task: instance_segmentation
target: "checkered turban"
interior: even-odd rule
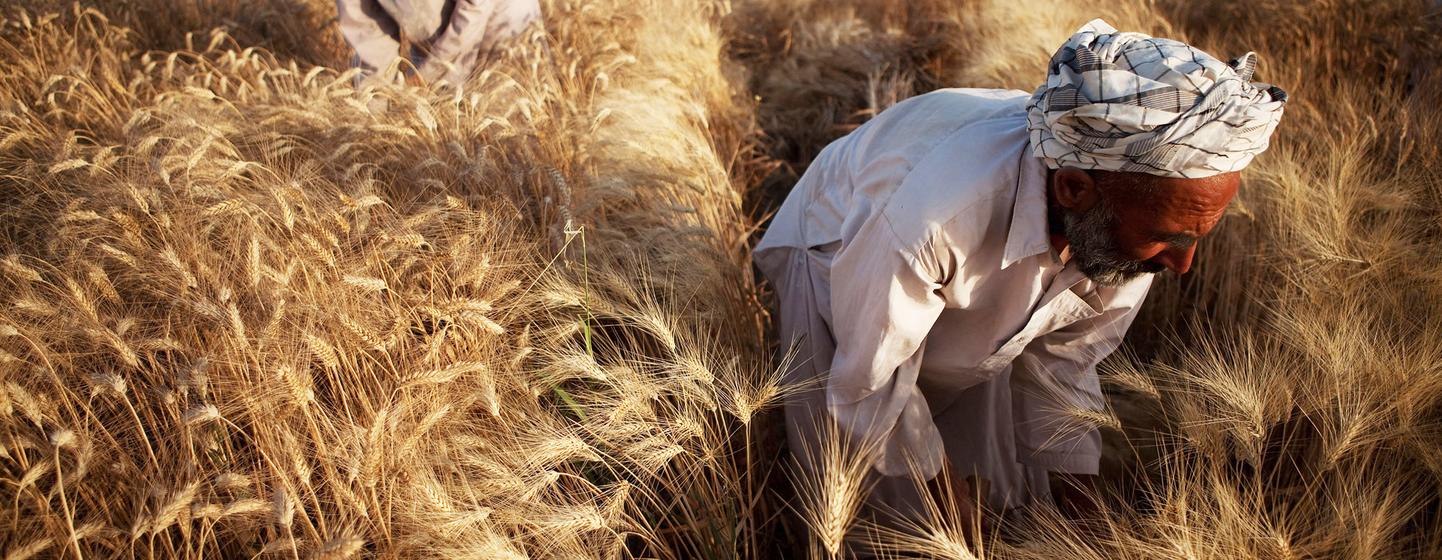
[[[1031,152],[1054,169],[1065,166],[1186,178],[1204,177],[1240,170],[1268,147],[1269,138],[1279,122],[1288,94],[1273,85],[1250,82],[1258,58],[1250,52],[1228,64],[1182,42],[1135,33],[1121,33],[1098,18],[1081,27],[1051,58],[1046,84],[1037,89],[1027,104]]]

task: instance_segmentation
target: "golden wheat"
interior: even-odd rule
[[[328,1],[80,3],[29,0],[0,14],[0,371],[0,499],[11,505],[0,547],[6,558],[283,555],[289,557],[831,557],[861,550],[900,556],[1054,558],[1405,558],[1442,554],[1437,515],[1442,403],[1442,268],[1436,264],[1442,177],[1429,165],[1439,154],[1437,36],[1423,0],[1325,2],[1118,0],[1087,7],[1061,2],[810,0],[545,2],[546,19],[478,77],[451,91],[383,85],[356,90]],[[1109,515],[1081,528],[1045,509],[1001,524],[1000,541],[933,508],[929,522],[878,526],[859,514],[866,488],[855,452],[820,449],[821,475],[784,480],[775,411],[783,389],[747,256],[756,228],[823,145],[899,100],[941,86],[1033,88],[1053,47],[1078,24],[1100,15],[1119,27],[1192,40],[1220,56],[1258,50],[1264,77],[1295,93],[1274,148],[1247,171],[1243,193],[1189,277],[1159,282],[1123,358],[1106,364],[1113,401],[1100,412],[1071,406],[1077,429],[1103,427],[1108,441]]]

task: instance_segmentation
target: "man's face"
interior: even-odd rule
[[[1082,273],[1102,285],[1119,285],[1141,274],[1171,270],[1181,275],[1190,269],[1198,240],[1212,231],[1237,191],[1240,173],[1231,173],[1200,179],[1183,179],[1124,173],[1091,172],[1101,194],[1096,204],[1085,210],[1063,209],[1064,233]]]

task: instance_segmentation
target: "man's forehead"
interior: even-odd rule
[[[1102,187],[1109,187],[1129,203],[1146,204],[1209,214],[1225,209],[1237,192],[1239,174],[1232,173],[1202,178],[1183,178],[1167,177],[1137,173],[1116,173],[1114,179]]]
[[[1159,236],[1189,235],[1197,238],[1208,232],[1225,213],[1237,190],[1237,177],[1233,174],[1226,177],[1218,176],[1201,179],[1188,179],[1152,176],[1136,179],[1130,193],[1121,199],[1122,212],[1133,225],[1144,227]]]

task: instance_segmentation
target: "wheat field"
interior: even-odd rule
[[[1442,121],[1441,13],[1427,0],[1108,0],[1087,6],[1061,0],[554,0],[507,54],[463,87],[357,86],[328,0],[23,0],[0,8],[0,495],[0,558],[835,558],[854,557],[1177,559],[1425,558],[1442,556],[1442,180],[1435,166]],[[1102,366],[1110,403],[1103,413],[1076,411],[1078,425],[1103,429],[1106,517],[1079,525],[1042,510],[982,534],[945,516],[902,529],[857,518],[856,457],[832,447],[822,476],[799,476],[786,457],[777,414],[786,353],[770,333],[769,290],[751,270],[748,250],[790,186],[824,145],[897,101],[941,86],[1035,88],[1052,51],[1077,25],[1100,15],[1119,28],[1188,40],[1222,57],[1258,51],[1261,77],[1293,93],[1272,148],[1245,171],[1238,201],[1200,249],[1194,273],[1158,282],[1124,349]]]

